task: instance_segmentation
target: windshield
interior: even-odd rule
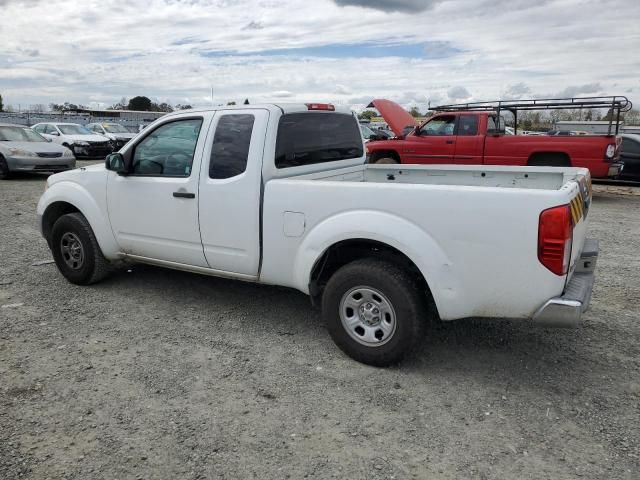
[[[361,124],[360,127],[360,128],[362,135],[365,139],[369,139],[372,135],[375,136],[376,134],[372,129],[366,126]]]
[[[47,140],[36,132],[29,128],[23,127],[2,126],[0,129],[0,141],[32,142],[46,142]]]
[[[58,124],[57,127],[63,134],[68,135],[92,135],[93,133],[81,125],[69,124],[61,125],[63,124]]]
[[[127,129],[123,126],[119,124],[104,124],[103,126],[106,131],[110,133],[129,133]]]

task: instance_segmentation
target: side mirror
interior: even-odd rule
[[[108,170],[113,171],[120,175],[127,175],[129,172],[129,166],[127,160],[121,153],[117,152],[107,155],[105,162],[105,168]]]
[[[50,135],[58,136],[60,135],[58,131],[53,131],[48,134]]]
[[[52,142],[52,139],[48,138],[45,138],[46,141],[50,143]]]

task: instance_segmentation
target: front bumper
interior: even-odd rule
[[[95,159],[103,159],[113,151],[113,148],[110,143],[105,143],[101,145],[90,145],[88,146],[72,145],[72,150],[76,158]]]
[[[60,172],[76,168],[75,167],[76,161],[74,157],[43,158],[37,157],[24,157],[10,156],[5,158],[10,172]]]
[[[533,318],[534,322],[543,326],[564,327],[576,327],[580,325],[582,314],[588,310],[590,303],[595,277],[595,268],[599,251],[598,241],[594,239],[586,239],[583,250],[572,277],[565,287],[563,295],[549,300],[536,312]]]

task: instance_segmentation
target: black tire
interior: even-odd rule
[[[87,285],[95,283],[101,280],[110,273],[111,267],[109,263],[104,257],[89,223],[81,213],[71,213],[62,216],[54,223],[50,240],[50,247],[57,266],[62,275],[70,282],[79,285]],[[81,249],[73,249],[78,243]],[[76,259],[74,255],[80,253]]]
[[[396,159],[389,157],[382,157],[373,162],[375,164],[397,164],[399,163]]]
[[[0,156],[0,180],[5,180],[10,178],[11,174],[7,163],[5,158],[1,155]]]
[[[329,280],[324,290],[322,300],[322,312],[325,323],[333,340],[342,351],[352,358],[365,364],[381,367],[397,363],[410,353],[421,338],[426,321],[426,298],[417,281],[402,269],[392,263],[375,259],[360,259],[352,262],[340,268]],[[351,332],[346,327],[342,316],[348,316],[350,295],[358,296],[359,289],[372,289],[382,294],[382,300],[390,304],[395,315],[393,331],[383,343],[376,345],[372,343],[363,344],[365,337],[355,340],[360,334],[358,328],[364,331],[361,326],[352,327]],[[384,320],[378,319],[378,324],[364,326],[373,332]],[[375,331],[376,338],[381,329]],[[356,311],[363,309],[363,303]]]

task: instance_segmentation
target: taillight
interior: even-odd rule
[[[609,144],[606,148],[605,153],[605,157],[610,160],[614,158],[616,151],[616,145],[614,144]]]
[[[557,275],[565,275],[568,270],[570,260],[572,243],[572,231],[573,227],[571,216],[570,206],[568,204],[551,208],[543,211],[540,215],[539,224],[538,247],[538,257],[540,261],[544,266]]]
[[[305,105],[307,106],[308,110],[320,110],[331,111],[335,111],[335,106],[331,104],[321,103],[306,103]]]

